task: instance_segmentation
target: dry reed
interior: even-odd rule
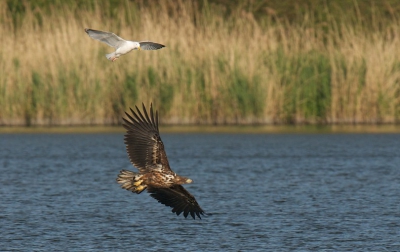
[[[23,18],[16,23],[12,14],[6,12],[5,3],[0,1],[1,19],[0,34],[9,34],[1,36],[0,63],[0,125],[62,125],[117,124],[125,110],[142,102],[146,104],[152,103],[160,110],[163,122],[173,124],[236,124],[323,123],[399,123],[400,105],[400,62],[397,57],[400,53],[400,24],[396,16],[385,28],[379,28],[379,16],[374,27],[368,27],[360,21],[339,21],[333,18],[324,23],[316,22],[311,12],[305,14],[302,23],[295,24],[266,18],[263,22],[257,21],[251,13],[238,9],[232,16],[223,18],[217,10],[210,7],[199,8],[192,1],[159,1],[157,5],[126,2],[114,10],[115,14],[108,14],[103,10],[111,8],[98,4],[92,9],[73,7],[55,8],[48,12],[38,8],[28,8]],[[88,37],[84,31],[85,27],[112,31],[123,38],[135,40],[150,40],[166,44],[166,48],[155,52],[143,51],[134,51],[111,64],[104,55],[114,49]]]

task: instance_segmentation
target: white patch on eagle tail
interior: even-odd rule
[[[147,185],[141,183],[144,181],[141,179],[143,175],[126,170],[122,170],[118,176],[117,181],[121,186],[124,189],[134,192],[138,194],[142,192],[142,191],[146,189]]]

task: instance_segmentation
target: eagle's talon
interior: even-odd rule
[[[143,182],[143,180],[139,180],[139,181],[133,183],[133,185],[137,187],[138,186]]]
[[[143,186],[138,186],[139,187],[136,187],[135,191],[136,193],[140,193],[147,187]]]

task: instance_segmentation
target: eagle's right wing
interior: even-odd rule
[[[205,213],[199,205],[193,195],[192,195],[180,185],[175,185],[168,188],[162,188],[148,187],[148,192],[152,194],[150,195],[161,203],[172,208],[172,212],[173,212],[179,215],[183,212],[185,218],[190,214],[194,220],[196,214],[201,220],[201,215],[204,215]]]

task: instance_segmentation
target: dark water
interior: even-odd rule
[[[120,169],[132,169],[126,155],[122,134],[12,134],[0,136],[0,251],[301,251],[400,251],[400,135],[386,134],[326,135],[322,134],[238,135],[216,134],[162,134],[171,165],[177,173],[193,178],[195,183],[185,186],[197,199],[204,210],[213,214],[200,220],[186,219],[171,213],[170,209],[158,203],[147,194],[136,195],[119,188],[115,178]]]

